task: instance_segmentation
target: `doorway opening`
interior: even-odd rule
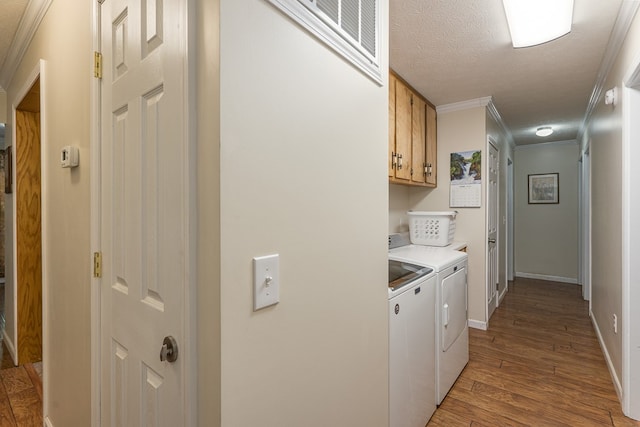
[[[15,234],[17,322],[17,361],[21,364],[42,362],[42,269],[41,206],[41,154],[40,81],[38,77],[15,111],[15,163],[16,167],[15,198],[15,218],[16,230]]]

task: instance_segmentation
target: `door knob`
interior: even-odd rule
[[[164,338],[163,343],[160,354],[160,361],[166,361],[172,363],[176,361],[178,357],[178,346],[176,340],[172,336],[168,336]]]

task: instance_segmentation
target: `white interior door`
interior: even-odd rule
[[[186,23],[185,2],[156,0],[105,0],[101,5],[101,47],[103,55],[103,77],[101,85],[101,239],[103,259],[103,278],[101,284],[101,356],[100,419],[103,426],[186,426],[185,395],[187,348],[185,344],[186,324],[185,291],[188,285],[188,194],[186,169],[188,148],[185,127],[185,102]],[[178,357],[173,363],[160,357],[163,340],[167,336],[174,337],[178,347]]]
[[[497,243],[498,235],[499,195],[498,190],[499,162],[499,153],[496,147],[490,141],[488,144],[488,159],[487,163],[488,167],[487,204],[487,234],[488,238],[487,259],[487,279],[486,283],[487,289],[487,322],[497,307],[498,261],[498,247]]]

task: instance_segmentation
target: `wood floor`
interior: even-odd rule
[[[640,426],[640,422],[634,421],[624,416],[588,314],[588,304],[580,296],[581,288],[575,285],[528,279],[518,279],[510,284],[509,292],[492,317],[487,332],[470,328],[470,361],[458,380],[428,423],[428,427],[447,426]]]
[[[0,427],[41,427],[43,424],[42,409],[42,382],[39,374],[33,364],[26,364],[21,366],[0,370]]]
[[[0,427],[42,427],[43,423],[42,370],[42,364],[25,364],[16,368],[2,339],[2,330],[0,326]],[[4,285],[0,283],[0,315],[4,309]]]

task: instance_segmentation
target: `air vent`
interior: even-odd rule
[[[268,0],[296,21],[379,83],[382,84],[382,73],[379,65],[380,61],[379,43],[378,39],[380,18],[379,13],[379,0]]]

